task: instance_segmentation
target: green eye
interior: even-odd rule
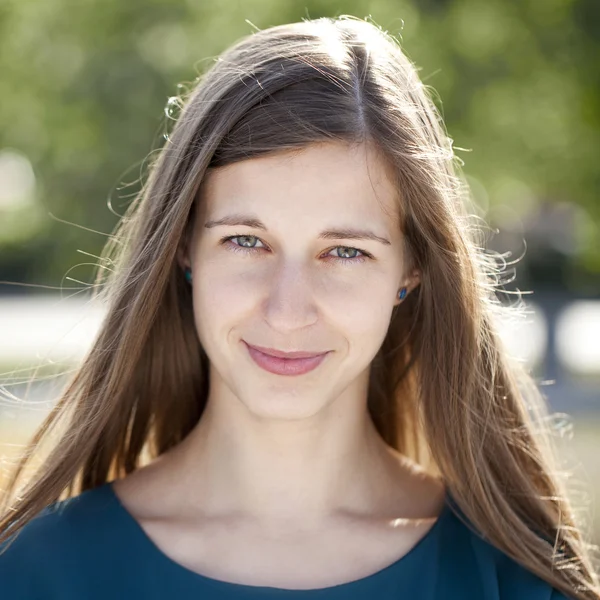
[[[238,240],[242,241],[238,244],[243,247],[251,248],[255,246],[255,244],[246,245],[248,244],[244,243],[249,240],[255,240],[259,239],[254,236],[236,236]]]
[[[357,253],[361,252],[358,249],[350,247],[339,246],[333,249],[335,250],[340,249],[344,249],[344,254],[348,254],[348,253],[352,256],[345,256],[342,258],[355,258],[357,254]]]

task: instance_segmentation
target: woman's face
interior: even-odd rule
[[[214,171],[206,178],[189,251],[181,261],[192,270],[194,315],[199,338],[211,362],[209,401],[220,401],[223,395],[260,417],[292,419],[309,417],[335,402],[365,400],[369,366],[385,338],[399,289],[405,285],[410,291],[418,282],[416,274],[405,273],[401,232],[397,224],[397,194],[377,153],[367,145],[353,146],[333,142],[309,146],[303,150],[250,159]],[[273,372],[275,360],[267,364],[247,344],[283,351],[328,352],[315,369],[298,374],[301,364],[290,362],[286,374]]]

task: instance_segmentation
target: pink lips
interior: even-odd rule
[[[249,345],[244,341],[250,355],[257,365],[269,372],[281,375],[300,375],[313,370],[322,362],[329,352],[322,353],[316,355],[304,352],[296,352],[286,353],[279,351]]]

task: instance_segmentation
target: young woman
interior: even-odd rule
[[[5,494],[0,531],[0,587],[3,599],[218,598],[354,599],[379,598],[541,600],[600,599],[598,579],[559,474],[550,432],[542,427],[547,407],[533,383],[504,352],[497,333],[499,271],[468,217],[469,195],[441,119],[411,63],[391,37],[369,22],[341,17],[278,26],[250,35],[222,54],[181,102],[182,111],[144,186],[105,253],[114,266],[108,282],[99,276],[109,311],[96,341],[28,449]],[[51,441],[49,451],[25,483],[23,476],[41,446]]]

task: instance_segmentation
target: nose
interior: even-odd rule
[[[302,265],[295,261],[288,261],[275,271],[269,284],[265,307],[265,318],[273,329],[283,333],[306,327],[315,323],[318,317],[318,311],[315,301],[310,275]]]

